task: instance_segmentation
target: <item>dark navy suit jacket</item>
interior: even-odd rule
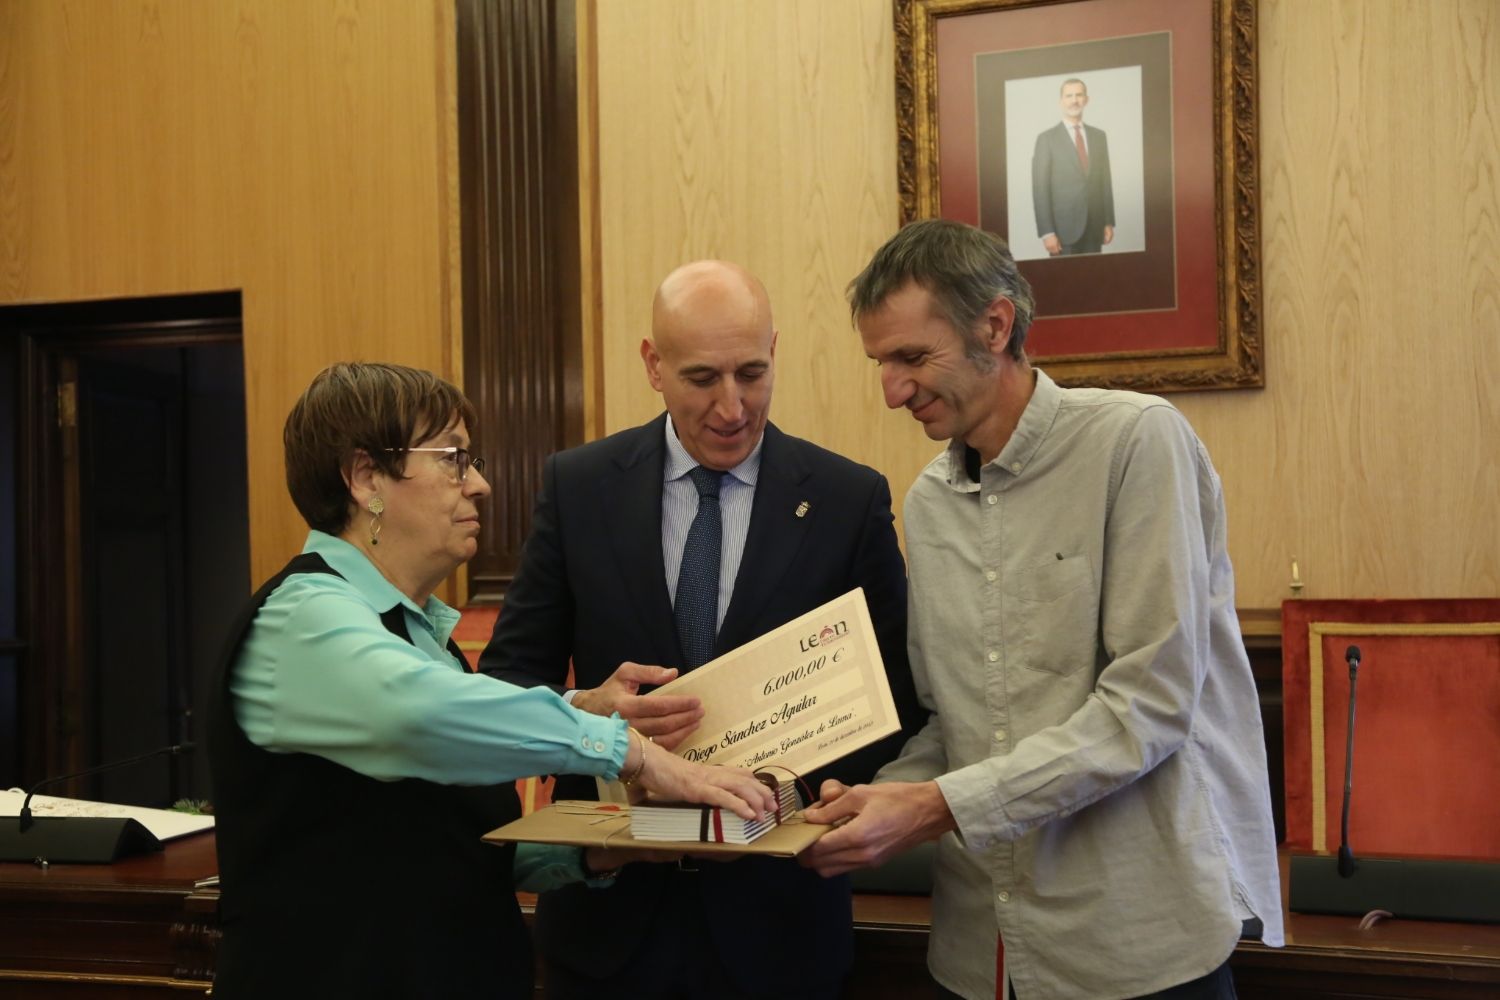
[[[515,684],[564,687],[570,658],[578,689],[599,686],[625,661],[682,667],[663,563],[661,529],[666,414],[650,423],[550,457],[520,568],[479,665],[482,671]],[[715,648],[718,656],[856,587],[863,586],[904,731],[808,777],[814,795],[824,776],[862,782],[898,753],[902,741],[920,726],[905,648],[906,577],[891,517],[889,487],[881,474],[767,425],[743,558]],[[613,888],[594,890],[576,885],[542,895],[537,911],[536,940],[545,957],[593,977],[607,977],[620,969],[662,920],[712,920],[713,936],[726,968],[757,977],[736,988],[762,988],[768,968],[787,981],[818,982],[845,975],[853,959],[848,880],[825,880],[791,860],[748,858],[730,863],[705,864],[698,876],[702,913],[658,913],[664,884],[670,865],[629,864]],[[595,798],[593,778],[559,777],[556,798]]]

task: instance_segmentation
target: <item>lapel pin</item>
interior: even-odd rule
[[[807,514],[810,509],[810,505],[806,500],[800,502],[795,511],[795,517],[802,518]]]

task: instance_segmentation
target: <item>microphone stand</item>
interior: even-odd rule
[[[1342,804],[1341,841],[1338,856],[1338,873],[1341,878],[1350,878],[1358,868],[1350,846],[1349,829],[1349,817],[1352,792],[1353,744],[1355,722],[1357,672],[1362,657],[1358,646],[1350,645],[1346,651],[1346,658],[1349,668],[1350,689],[1346,739],[1345,779]]]
[[[0,861],[32,861],[46,868],[51,863],[108,863],[133,854],[162,850],[161,841],[135,819],[119,817],[77,816],[34,816],[30,808],[33,797],[41,788],[64,781],[120,768],[159,756],[181,754],[194,749],[193,743],[182,743],[63,775],[45,778],[31,786],[13,823],[6,817],[0,818]]]
[[[108,763],[68,774],[46,778],[34,784],[27,793],[18,817],[20,831],[24,833],[35,823],[30,807],[31,800],[38,790],[49,785],[72,779],[112,770],[159,756],[180,754],[194,749],[193,743],[185,743],[161,748],[121,760]]]
[[[1297,912],[1366,916],[1378,912],[1403,918],[1500,923],[1500,862],[1476,859],[1405,857],[1365,857],[1357,862],[1350,846],[1349,820],[1352,786],[1356,685],[1361,656],[1358,646],[1349,646],[1345,656],[1351,670],[1340,847],[1337,854],[1292,852],[1289,859],[1288,909]]]

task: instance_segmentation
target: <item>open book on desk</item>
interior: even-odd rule
[[[196,815],[177,811],[38,795],[31,797],[31,812],[36,817],[82,817],[134,819],[159,840],[163,841],[210,829],[214,827],[214,817],[210,815]],[[20,789],[0,790],[0,817],[18,817],[26,795]]]

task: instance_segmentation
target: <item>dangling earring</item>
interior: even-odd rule
[[[382,497],[376,496],[368,501],[367,508],[371,515],[369,530],[370,545],[379,545],[379,536],[381,529],[380,518],[384,511],[385,507]]]

